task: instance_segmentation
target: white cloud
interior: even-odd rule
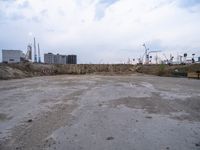
[[[40,42],[43,52],[66,53],[78,53],[79,63],[120,62],[125,61],[129,58],[135,58],[141,56],[143,52],[142,42],[146,42],[151,49],[161,49],[166,53],[181,53],[186,52],[190,53],[194,52],[200,55],[200,43],[198,37],[200,33],[199,25],[200,9],[199,4],[185,5],[181,4],[179,0],[120,0],[116,1],[112,0],[108,1],[92,0],[61,0],[57,1],[51,0],[17,0],[15,1],[5,2],[1,1],[0,4],[1,9],[0,13],[4,13],[0,17],[0,48],[26,49],[26,44],[32,41],[31,32]]]

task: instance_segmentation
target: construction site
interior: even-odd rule
[[[39,42],[36,49],[36,41],[34,37],[33,47],[30,43],[25,54],[20,50],[2,50],[2,57],[3,63],[0,64],[0,150],[92,150],[137,150],[141,149],[156,150],[200,150],[200,64],[194,53],[189,60],[186,53],[178,56],[176,62],[171,54],[169,59],[164,53],[162,59],[157,56],[160,51],[152,51],[143,44],[145,52],[136,63],[130,62],[122,64],[77,64],[77,55],[64,55],[49,53],[44,53],[44,62],[42,62]],[[152,53],[157,58],[153,61]]]
[[[200,0],[58,0],[0,0],[0,150],[200,150],[200,42],[199,38],[200,32]]]
[[[28,44],[27,53],[23,54],[20,50],[3,50],[3,62],[0,66],[0,150],[63,150],[67,149],[72,150],[100,150],[104,149],[109,150],[137,150],[141,149],[156,150],[198,150],[200,146],[200,63],[193,58],[189,64],[186,58],[188,56],[184,53],[184,60],[179,56],[179,63],[175,63],[172,56],[159,63],[152,63],[150,53],[158,53],[158,51],[149,51],[144,43],[145,51],[143,57],[139,59],[137,64],[77,64],[77,59],[76,55],[55,55],[51,53],[45,54],[45,64],[41,60],[39,43],[37,52],[35,38],[34,39],[34,54],[33,54],[31,45]]]
[[[41,150],[45,149],[52,150],[63,150],[67,149],[72,150],[84,150],[93,149],[98,150],[107,149],[105,150],[123,149],[130,150],[135,149],[162,150],[198,150],[200,146],[200,80],[174,77],[164,77],[135,72],[134,66],[123,65],[119,66],[109,65],[105,66],[90,65],[80,66],[68,66],[71,70],[70,74],[51,76],[41,76],[37,73],[37,77],[8,80],[0,80],[0,150]],[[73,75],[77,67],[88,68],[88,73]],[[95,67],[99,69],[102,68],[103,72],[94,73]],[[33,76],[36,72],[31,72]],[[146,68],[137,68],[142,70]]]

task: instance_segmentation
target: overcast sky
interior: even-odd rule
[[[186,53],[190,55],[193,53],[200,57],[200,0],[0,0],[0,49],[20,49],[25,51],[28,43],[32,43],[34,35],[41,46],[42,54],[49,52],[64,54],[78,54],[78,63],[117,63],[126,62],[128,58],[137,58],[143,55],[144,51],[143,42],[152,50],[160,50],[168,56],[171,52],[174,55]]]

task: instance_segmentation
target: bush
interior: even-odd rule
[[[158,76],[160,76],[164,75],[165,65],[163,64],[161,64],[159,65]]]

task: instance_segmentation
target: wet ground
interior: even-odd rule
[[[0,150],[38,150],[42,149],[47,150],[140,150],[200,150],[200,80],[189,80],[185,78],[172,78],[138,75],[118,76],[84,75],[82,76],[59,76],[39,77],[16,80],[4,81],[0,81]]]

